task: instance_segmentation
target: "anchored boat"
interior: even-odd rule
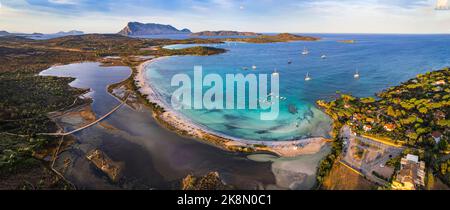
[[[305,77],[305,81],[310,81],[312,79],[309,74],[309,73],[308,71]]]
[[[302,55],[308,55],[309,53],[308,49],[305,47],[302,53]]]
[[[354,78],[357,79],[360,77],[360,76],[358,69],[354,75]]]
[[[272,76],[279,76],[279,74],[276,68],[272,74]]]

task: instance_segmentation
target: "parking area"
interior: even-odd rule
[[[342,136],[344,139],[344,149],[342,161],[365,176],[369,180],[382,185],[387,184],[387,180],[393,175],[394,171],[393,167],[386,166],[386,162],[390,159],[399,156],[404,148],[393,147],[370,139],[355,135],[347,125],[342,128]]]

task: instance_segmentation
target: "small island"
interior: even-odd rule
[[[174,27],[170,25],[166,25],[154,23],[129,22],[122,30],[117,33],[124,36],[139,36],[154,35],[175,34],[188,34],[192,32],[188,29],[183,29],[179,30]]]
[[[281,42],[302,41],[316,41],[320,40],[320,38],[309,36],[303,36],[287,33],[279,33],[281,34],[273,35],[260,35],[256,37],[242,38],[225,38],[220,40],[225,41],[240,42],[255,43],[274,43]]]
[[[357,42],[354,40],[342,40],[338,41],[340,43],[353,44]]]

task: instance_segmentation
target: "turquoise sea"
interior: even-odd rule
[[[361,97],[373,96],[377,92],[407,80],[418,74],[448,66],[450,66],[450,35],[383,35],[339,34],[312,34],[321,37],[322,41],[260,44],[242,43],[230,43],[215,45],[209,45],[227,49],[227,53],[211,56],[177,56],[158,60],[147,66],[146,77],[153,86],[164,98],[169,105],[172,92],[177,88],[169,86],[172,76],[179,73],[186,73],[192,77],[194,65],[203,65],[203,74],[216,73],[223,76],[228,73],[260,73],[271,74],[276,68],[280,76],[280,96],[288,98],[280,103],[280,115],[275,121],[260,121],[260,110],[180,110],[180,112],[195,122],[215,131],[231,136],[252,140],[286,140],[320,136],[327,136],[330,128],[331,121],[324,113],[316,108],[315,101],[321,99],[329,100],[336,96],[336,91],[348,93]],[[353,44],[340,43],[339,40],[349,40],[350,38],[357,41]],[[193,45],[173,45],[166,48],[185,48]],[[312,79],[305,82],[304,77],[308,71]],[[305,47],[311,52],[306,56],[301,54]],[[353,77],[357,69],[360,75],[359,80]],[[252,70],[251,65],[256,65],[257,70]],[[322,59],[321,55],[326,55],[327,59]],[[242,67],[249,67],[243,71]]]

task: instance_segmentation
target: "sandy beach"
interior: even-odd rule
[[[148,81],[145,75],[146,66],[155,61],[165,57],[161,57],[144,62],[137,67],[137,73],[134,78],[136,85],[139,89],[140,93],[147,96],[147,100],[164,108],[165,112],[154,116],[156,118],[163,124],[179,133],[182,133],[187,135],[207,142],[228,150],[235,151],[243,151],[247,152],[256,151],[262,151],[274,153],[282,157],[293,157],[301,155],[312,154],[319,152],[321,149],[329,140],[321,137],[302,139],[287,141],[258,141],[242,139],[229,136],[216,132],[195,123],[180,113],[172,109],[170,105],[165,103],[161,96],[156,92]]]

